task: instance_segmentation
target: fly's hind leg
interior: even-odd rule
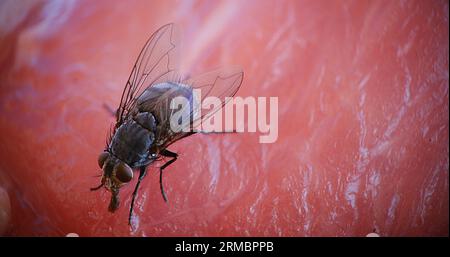
[[[135,199],[138,191],[138,189],[142,180],[145,176],[147,172],[146,169],[147,168],[146,166],[142,166],[141,168],[140,166],[140,173],[137,184],[136,184],[132,197],[132,199],[129,214],[129,220],[128,218],[129,224],[130,226],[131,224],[131,218],[133,214],[133,211]]]
[[[165,193],[164,190],[162,180],[162,173],[164,169],[177,160],[178,154],[177,154],[166,149],[159,153],[163,156],[172,158],[163,165],[160,168],[160,187],[163,198],[165,202],[167,202],[167,198]]]

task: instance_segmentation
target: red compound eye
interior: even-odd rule
[[[115,176],[120,182],[125,183],[130,182],[133,177],[133,172],[131,168],[125,163],[121,162],[114,167],[115,172]]]

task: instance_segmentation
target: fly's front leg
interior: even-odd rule
[[[163,156],[167,157],[171,157],[172,159],[168,161],[163,165],[160,168],[160,187],[163,198],[165,202],[167,202],[167,198],[163,188],[162,177],[162,173],[164,169],[177,160],[178,154],[177,154],[166,149],[159,153]]]
[[[147,167],[146,166],[142,166],[141,168],[140,166],[140,173],[137,184],[136,185],[132,196],[132,200],[130,208],[129,217],[129,225],[131,225],[131,219],[133,212],[134,205],[136,194],[137,196],[138,189],[142,180],[145,176],[147,171],[146,170]]]
[[[91,191],[95,191],[103,187],[103,184],[100,184],[100,185],[96,187],[90,188]]]
[[[91,191],[95,191],[103,187],[104,185],[104,180],[103,177],[100,185],[96,187],[90,188]],[[94,176],[96,177],[103,176],[101,173],[99,176]]]

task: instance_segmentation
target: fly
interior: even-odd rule
[[[170,145],[179,140],[197,133],[195,126],[208,118],[225,105],[227,97],[233,97],[238,90],[243,80],[243,73],[240,68],[232,67],[217,70],[186,80],[178,79],[175,66],[176,34],[172,23],[163,26],[153,33],[146,42],[137,59],[122,93],[120,104],[116,112],[116,121],[110,132],[104,151],[98,156],[98,163],[102,171],[101,185],[91,189],[92,191],[104,188],[112,193],[108,209],[113,213],[119,206],[119,192],[121,187],[129,183],[133,178],[134,172],[139,170],[139,176],[133,192],[129,213],[128,223],[131,225],[134,204],[140,184],[147,172],[147,167],[155,161],[170,158],[159,169],[159,177],[160,189],[163,199],[167,203],[167,197],[164,191],[162,177],[164,169],[177,160],[178,154],[167,149]],[[182,96],[192,102],[194,89],[200,90],[202,98],[214,96],[221,100],[222,105],[212,109],[202,110],[201,115],[195,115],[192,108],[184,110],[188,112],[189,122],[180,124],[180,128],[174,132],[170,125],[170,118],[174,111],[170,107],[170,103],[174,98]],[[182,129],[189,125],[188,129]]]

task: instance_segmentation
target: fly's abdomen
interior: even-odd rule
[[[130,166],[135,167],[143,165],[148,161],[149,150],[155,139],[153,130],[154,126],[154,119],[151,114],[143,115],[138,114],[138,118],[137,121],[131,120],[125,123],[118,128],[111,141],[110,149],[113,154],[121,160],[129,164]]]

